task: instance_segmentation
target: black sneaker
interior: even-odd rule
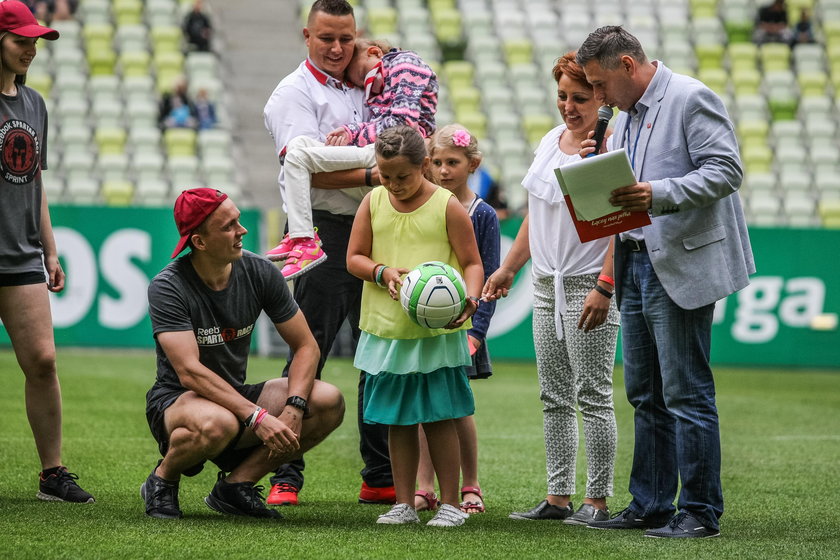
[[[721,534],[719,530],[706,527],[695,517],[687,512],[681,512],[663,527],[646,531],[644,537],[661,538],[708,538],[717,537]]]
[[[157,518],[164,519],[174,519],[181,518],[183,514],[179,507],[178,493],[179,489],[179,483],[167,481],[155,474],[156,466],[144,483],[140,488],[140,494],[145,502],[145,509],[146,515]]]
[[[647,518],[640,517],[627,507],[608,520],[600,521],[590,521],[587,526],[596,529],[649,529],[661,527],[667,520]]]
[[[218,480],[210,494],[205,499],[205,503],[212,509],[220,513],[261,518],[283,518],[280,513],[266,507],[262,496],[263,486],[255,486],[253,482],[231,483],[224,482],[225,474],[221,471],[218,476]]]
[[[555,506],[547,502],[545,499],[532,509],[526,512],[512,512],[508,518],[520,520],[563,520],[573,515],[574,509],[571,501],[567,506],[563,507]]]
[[[36,495],[37,498],[45,501],[55,501],[81,503],[94,503],[95,501],[92,495],[85,491],[75,482],[79,477],[75,474],[69,472],[66,467],[60,466],[56,472],[45,477],[42,471],[39,476],[40,480],[39,491]]]

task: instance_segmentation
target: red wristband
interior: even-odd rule
[[[257,416],[253,424],[252,428],[255,430],[264,418],[268,413],[267,409],[262,409]]]
[[[602,281],[614,287],[615,287],[615,283],[613,278],[604,274],[600,274],[598,278],[599,281]]]

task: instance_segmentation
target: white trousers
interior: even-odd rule
[[[314,237],[311,200],[311,177],[313,173],[328,172],[372,167],[376,165],[374,143],[363,147],[349,146],[328,146],[321,142],[305,136],[294,137],[288,144],[284,162],[284,181],[289,234],[290,238]],[[360,201],[372,187],[353,187],[342,189],[343,193]]]

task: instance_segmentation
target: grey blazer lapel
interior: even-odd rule
[[[637,180],[642,181],[645,159],[645,154],[648,148],[656,122],[658,116],[662,107],[662,101],[665,95],[672,76],[672,71],[663,65],[662,71],[663,73],[661,82],[654,93],[655,95],[653,104],[648,109],[641,124],[641,128],[637,152],[635,155],[636,174]],[[663,64],[660,60],[657,64]]]

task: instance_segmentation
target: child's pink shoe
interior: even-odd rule
[[[265,255],[270,261],[275,262],[286,260],[297,243],[297,242],[312,238],[290,238],[288,232],[283,238],[280,244],[266,253]],[[317,232],[317,228],[314,229],[314,240],[320,248],[322,242]]]
[[[309,271],[313,268],[327,259],[327,256],[318,244],[314,238],[297,238],[292,240],[296,242],[289,253],[284,266],[281,272],[286,280],[291,280]]]

